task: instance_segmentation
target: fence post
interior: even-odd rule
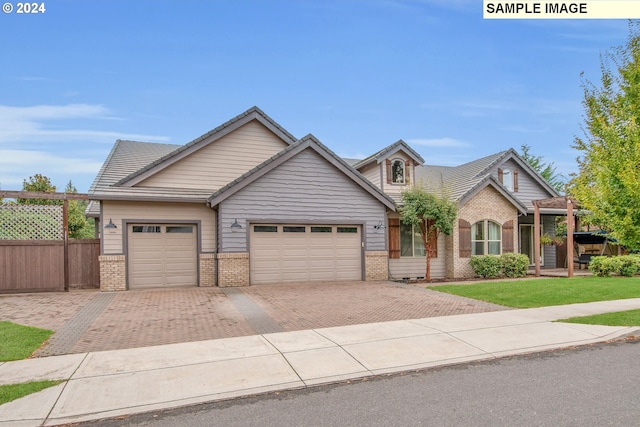
[[[64,198],[63,203],[63,229],[64,251],[64,291],[67,292],[69,291],[69,246],[68,216],[68,200]]]

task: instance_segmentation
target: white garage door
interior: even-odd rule
[[[289,225],[255,224],[251,226],[250,247],[251,284],[353,280],[362,280],[362,239],[360,226],[344,225]]]
[[[135,224],[128,227],[129,288],[167,287],[180,286],[197,286],[197,238],[195,225],[172,224]]]

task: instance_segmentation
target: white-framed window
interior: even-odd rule
[[[489,220],[483,220],[475,223],[471,227],[472,255],[485,255],[490,254],[497,255],[501,255],[501,235],[502,227],[498,224]]]
[[[400,223],[400,257],[426,257],[426,251],[420,232],[410,224]]]
[[[513,173],[510,169],[504,169],[503,168],[502,173],[503,184],[507,190],[513,192],[514,188],[514,184]]]
[[[406,174],[405,167],[405,161],[401,159],[394,159],[391,163],[391,178],[393,184],[405,184],[405,178]]]

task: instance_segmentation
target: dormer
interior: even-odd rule
[[[399,196],[402,191],[406,190],[409,186],[413,184],[415,175],[415,167],[424,163],[424,159],[407,144],[404,141],[400,140],[395,143],[362,160],[354,165],[357,170],[368,179],[386,193],[392,196]]]

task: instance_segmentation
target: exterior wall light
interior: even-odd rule
[[[374,225],[373,228],[377,230],[385,228],[385,226],[382,221],[379,221],[378,224]]]
[[[241,231],[243,227],[238,223],[237,218],[233,221],[235,222],[231,224],[231,231],[233,232],[237,232]]]

